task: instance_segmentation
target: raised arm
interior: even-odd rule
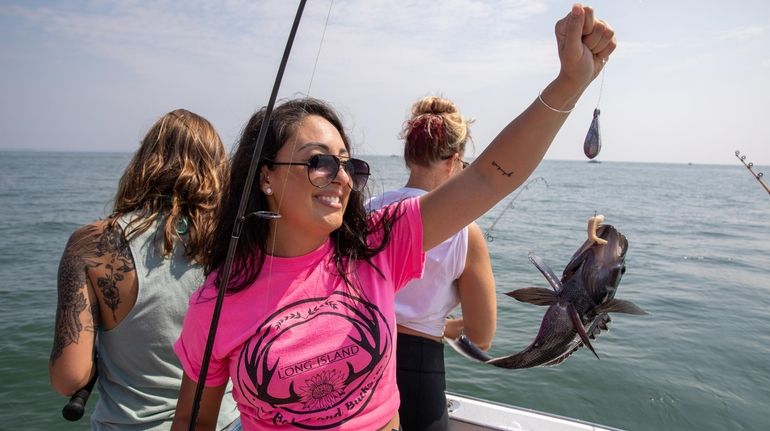
[[[463,319],[452,319],[446,324],[445,337],[456,339],[462,330],[467,337],[483,350],[489,350],[496,330],[496,298],[495,283],[487,246],[480,228],[476,223],[471,223],[468,230],[468,249],[464,271],[458,280],[458,286]]]
[[[575,4],[570,13],[556,23],[555,31],[561,68],[557,77],[542,91],[540,99],[535,98],[531,105],[503,129],[480,156],[466,169],[435,190],[423,196],[421,202],[425,250],[432,248],[480,216],[526,181],[542,159],[561,126],[585,89],[599,73],[616,45],[614,32],[609,25],[595,18],[591,8]]]

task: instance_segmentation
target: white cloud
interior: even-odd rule
[[[625,40],[621,40],[618,44],[618,46],[612,56],[616,58],[625,58],[644,57],[654,53],[672,48],[672,43],[668,42],[662,43],[658,42],[656,43],[643,41]]]
[[[101,149],[107,143],[129,149],[154,116],[180,105],[210,117],[227,141],[232,143],[250,112],[267,102],[296,8],[296,0],[187,0],[182,5],[172,0],[74,0],[69,2],[8,0],[0,3],[0,62],[6,75],[0,86],[6,103],[0,107],[0,124],[12,145],[83,148]],[[314,0],[307,4],[278,98],[309,92],[313,96],[328,100],[342,112],[357,144],[370,153],[398,153],[397,133],[411,103],[422,95],[440,93],[455,100],[466,115],[476,118],[473,133],[479,150],[553,78],[559,69],[552,24],[568,12],[570,2],[551,0],[364,0],[334,0],[328,27],[324,28],[331,0]],[[713,140],[734,141],[733,127],[720,127],[747,119],[744,141],[769,134],[770,123],[755,121],[767,93],[767,25],[739,26],[766,14],[766,1],[744,8],[704,10],[705,19],[683,19],[699,1],[676,3],[665,13],[636,1],[598,0],[597,16],[608,21],[618,31],[619,44],[606,75],[602,104],[606,138],[617,137],[605,154],[610,158],[655,160],[660,155],[639,152],[660,138],[654,135],[660,118],[668,119],[666,136],[693,136],[684,119],[694,118]],[[600,89],[598,82],[591,86],[548,155],[583,157],[570,142],[583,137]],[[704,159],[722,160],[706,147],[697,147]],[[751,105],[746,114],[714,107]],[[42,116],[49,119],[47,128],[29,126]],[[758,162],[768,159],[766,149],[752,151]],[[312,73],[324,29],[325,36],[314,77]],[[702,103],[707,109],[694,116],[690,105]],[[738,105],[733,99],[737,93],[744,98]],[[714,28],[735,28],[717,34]],[[706,88],[711,100],[701,101]],[[713,89],[726,88],[716,96]]]
[[[88,9],[73,10],[64,6],[37,7],[7,6],[2,11],[32,22],[57,39],[67,40],[78,49],[119,63],[138,74],[151,79],[161,71],[169,75],[181,75],[193,72],[201,76],[219,69],[259,70],[277,65],[295,11],[293,4],[282,1],[259,1],[231,0],[215,7],[210,2],[199,0],[187,1],[183,8],[168,0],[152,2],[114,0],[92,4]],[[506,69],[528,67],[542,70],[543,64],[542,41],[527,42],[519,37],[513,42],[504,34],[513,32],[533,17],[548,11],[543,1],[512,0],[506,1],[449,0],[441,2],[403,1],[394,6],[393,1],[337,1],[333,3],[327,37],[321,55],[321,62],[333,64],[353,61],[366,64],[376,64],[387,57],[391,70],[398,66],[427,71],[432,65],[441,64],[457,74],[466,74],[471,69],[505,73]],[[304,69],[311,67],[316,55],[330,3],[313,1],[305,10],[292,57]]]
[[[767,32],[768,28],[767,26],[761,26],[754,25],[745,27],[719,32],[716,37],[720,40],[735,41],[744,41],[754,39],[763,36]]]

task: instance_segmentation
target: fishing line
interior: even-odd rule
[[[746,155],[740,155],[740,151],[735,150],[735,155],[744,165],[755,178],[770,195],[770,188],[765,182],[763,178],[763,172],[754,172],[753,168],[754,164],[751,162],[746,163],[745,158],[746,160]]]
[[[267,132],[270,119],[280,85],[306,2],[306,0],[300,0],[271,94],[260,129],[247,177],[241,197],[225,261],[219,282],[217,297],[199,374],[188,427],[189,431],[195,430],[202,394],[205,384],[219,320],[226,290],[228,284],[235,252],[245,218],[244,213],[251,194],[251,190]]]
[[[334,2],[334,0],[330,0],[329,7],[325,21],[320,42],[317,51],[306,94],[307,97],[310,97],[312,86],[316,72],[318,63],[324,42],[329,20]],[[278,203],[278,209],[282,206],[285,188],[287,183],[288,177],[285,177],[281,186],[281,197]],[[293,146],[290,158],[293,160],[295,154],[296,146]],[[280,214],[276,213],[271,213],[275,215],[268,218],[272,219],[276,219],[280,218]],[[271,246],[271,252],[273,252],[275,247],[275,237],[273,243]],[[270,213],[266,211],[265,213]]]
[[[605,64],[605,68],[602,71],[602,77],[600,82],[599,93],[597,100],[596,107],[595,109],[598,109],[601,99],[603,92],[603,87],[605,78],[606,66]]]
[[[311,75],[310,81],[308,86],[307,95],[310,95],[312,85],[320,56],[320,55],[325,38],[325,36],[334,2],[334,0],[331,0],[329,6],[320,41]]]
[[[522,187],[520,187],[509,203],[500,213],[489,227],[484,233],[484,238],[489,242],[494,242],[494,237],[491,233],[494,228],[508,209],[512,208],[516,200],[521,193],[529,188],[531,184],[541,182],[545,184],[546,188],[550,187],[548,183],[544,177],[535,177],[526,182]]]
[[[334,0],[331,0],[325,21],[320,42],[317,51],[306,94],[307,97],[310,97],[313,82],[323,45],[325,40],[325,36],[334,2]],[[270,304],[271,281],[272,277],[273,259],[271,259],[267,268],[266,298]],[[280,209],[284,200],[288,176],[285,176],[282,182],[280,197],[277,203],[277,208]],[[270,217],[259,216],[257,217],[269,219],[281,219],[280,213],[275,213],[268,211],[260,211],[270,215]],[[270,256],[275,254],[277,235],[273,234],[270,246]],[[290,160],[294,160],[296,146],[293,146],[290,156]],[[274,223],[273,229],[277,230],[277,227]]]

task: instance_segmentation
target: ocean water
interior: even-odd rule
[[[644,316],[614,315],[609,331],[593,342],[600,360],[583,348],[558,367],[517,370],[505,370],[470,361],[447,349],[449,391],[460,393],[630,430],[766,430],[770,421],[770,198],[741,165],[685,165],[545,160],[527,187],[505,199],[477,222],[486,230],[497,220],[489,245],[498,291],[498,329],[491,352],[495,356],[508,355],[526,347],[536,334],[545,309],[508,298],[504,293],[517,288],[548,285],[526,258],[529,251],[537,253],[559,274],[585,237],[586,219],[599,212],[629,239],[627,270],[616,297],[632,301],[651,314]],[[126,154],[0,152],[0,429],[88,429],[87,418],[73,424],[63,420],[60,412],[66,400],[51,389],[46,371],[54,324],[58,259],[71,232],[79,226],[107,214],[118,178],[131,156]],[[369,185],[372,193],[402,185],[407,174],[399,157],[369,156],[374,173]]]

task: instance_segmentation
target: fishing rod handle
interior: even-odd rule
[[[85,406],[91,394],[94,385],[97,379],[98,374],[96,372],[89,382],[85,386],[74,393],[67,404],[62,408],[62,414],[65,419],[69,421],[77,421],[83,417],[85,410]]]

